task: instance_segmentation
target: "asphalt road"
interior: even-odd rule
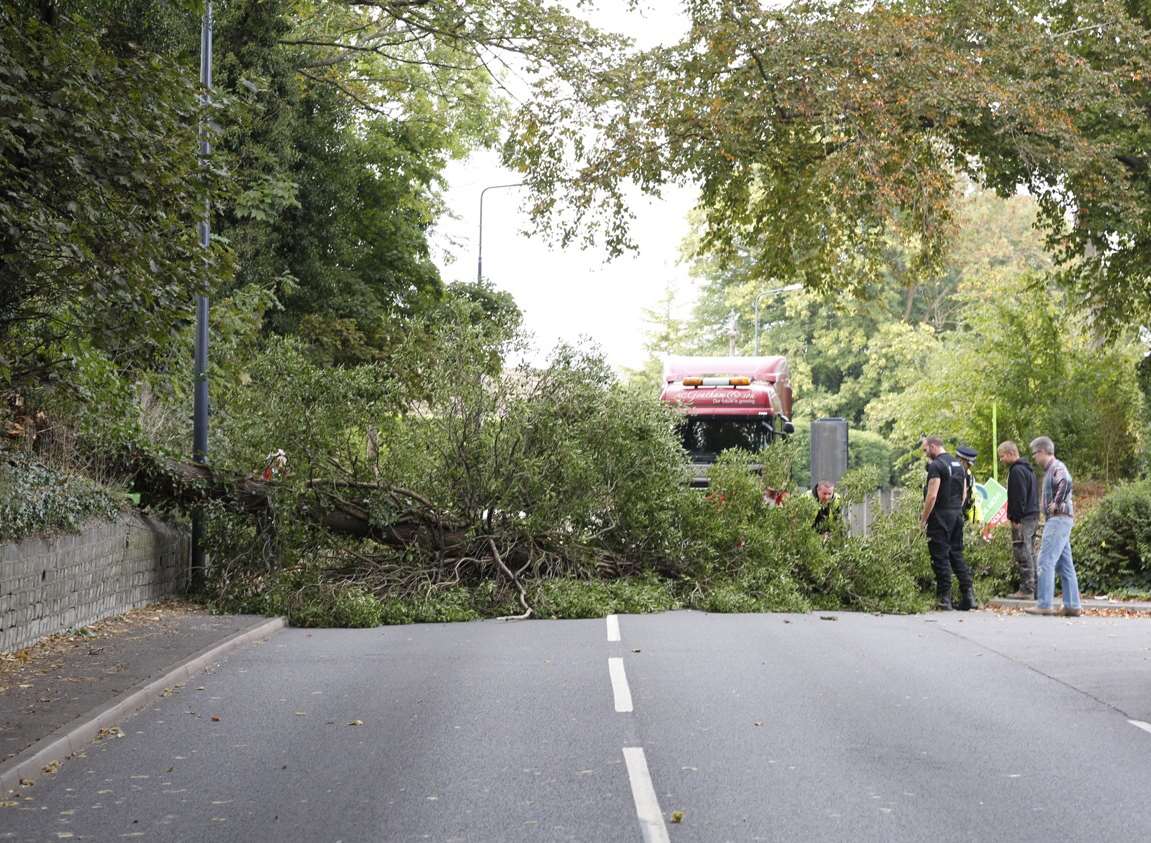
[[[1151,620],[1090,618],[1070,620],[970,613],[902,618],[859,615],[710,615],[683,613],[584,621],[433,625],[354,631],[291,630],[229,657],[215,670],[123,724],[124,737],[110,736],[27,791],[33,799],[0,809],[0,840],[342,841],[983,840],[1125,840],[1151,838],[1151,633]]]

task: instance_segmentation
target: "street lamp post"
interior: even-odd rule
[[[196,296],[196,319],[194,365],[193,462],[203,464],[207,462],[208,442],[208,344],[209,302],[206,294]],[[198,508],[192,514],[192,535],[190,585],[194,591],[203,585],[206,572],[205,567],[203,512]],[[212,85],[212,49],[213,21],[211,0],[206,0],[202,22],[200,60],[200,80],[205,98]],[[210,248],[210,207],[206,207],[199,229],[201,247]],[[206,127],[200,126],[199,151],[204,165],[212,149]]]
[[[483,221],[484,196],[488,190],[511,188],[525,186],[525,182],[491,185],[483,188],[480,193],[479,218],[478,245],[477,274],[477,282],[482,284],[483,280],[482,265]]]
[[[756,298],[754,304],[754,355],[759,357],[760,351],[760,307],[762,299],[768,296],[802,289],[803,285],[797,283],[767,290],[759,294]]]

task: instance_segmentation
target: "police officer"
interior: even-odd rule
[[[956,450],[956,455],[962,464],[965,472],[966,488],[962,508],[965,521],[976,525],[980,524],[980,513],[976,503],[975,482],[972,468],[978,456],[978,452],[969,446],[959,446]]]
[[[951,591],[952,572],[959,579],[962,599],[956,608],[963,610],[977,608],[973,588],[972,575],[963,558],[963,503],[966,497],[967,475],[961,462],[944,450],[942,440],[935,436],[923,439],[923,451],[928,460],[924,499],[920,520],[921,528],[925,528],[937,587],[937,609],[952,610]]]

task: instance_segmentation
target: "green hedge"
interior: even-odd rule
[[[1073,531],[1072,544],[1080,586],[1086,591],[1105,592],[1128,590],[1145,593],[1151,590],[1151,479],[1118,486],[1104,498],[1092,512],[1080,520]]]

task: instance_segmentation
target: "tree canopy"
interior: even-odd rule
[[[846,0],[807,0],[776,9],[754,0],[689,0],[690,32],[676,44],[635,53],[563,98],[536,99],[523,107],[505,159],[526,171],[538,197],[535,212],[565,242],[600,234],[614,251],[627,246],[625,184],[653,191],[670,181],[691,180],[701,185],[702,250],[727,263],[746,250],[759,277],[799,281],[816,290],[863,290],[883,271],[888,243],[897,238],[910,248],[909,272],[927,276],[940,268],[954,227],[954,179],[958,172],[1006,197],[1025,187],[1038,204],[1038,222],[1069,290],[1093,312],[1095,330],[1113,332],[1151,313],[1151,10],[1139,0],[1022,0],[898,0],[862,5]]]

